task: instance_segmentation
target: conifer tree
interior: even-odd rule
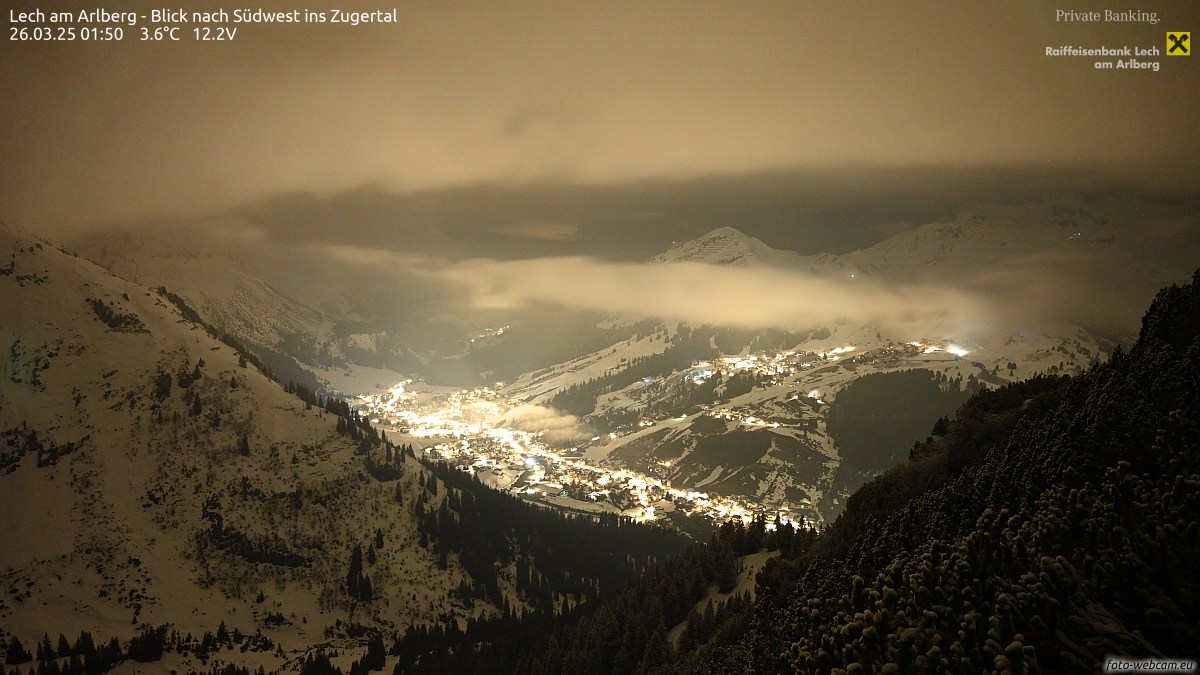
[[[74,645],[73,649],[75,653],[85,656],[93,654],[96,648],[91,633],[82,630]]]
[[[363,553],[360,544],[356,543],[352,551],[347,578],[347,582],[346,587],[348,595],[354,598],[359,598],[362,578],[362,571]]]
[[[32,655],[23,646],[18,637],[13,636],[6,651],[5,662],[6,665],[14,665],[26,663],[32,660]]]

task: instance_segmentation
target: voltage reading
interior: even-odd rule
[[[215,27],[200,27],[192,29],[196,39],[202,41],[229,41],[234,39],[237,29],[224,26],[217,26]]]

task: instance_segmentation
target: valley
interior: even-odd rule
[[[796,0],[341,2],[274,1],[265,8],[127,0],[70,10],[71,0],[12,0],[0,77],[0,675],[1022,675],[1200,670],[1200,182],[1200,133],[1185,111],[1196,86],[1193,0],[1164,0],[1149,11],[1111,12],[1089,0],[1066,12],[1035,2],[824,2]],[[1150,69],[1065,57],[1061,45],[1082,53],[1105,47],[1153,59]]]
[[[432,638],[422,630],[544,621],[601,606],[628,583],[716,531],[737,555],[706,548],[705,589],[731,575],[764,544],[791,551],[838,523],[857,491],[955,433],[951,417],[970,396],[1040,376],[1079,375],[1108,359],[1112,342],[1066,315],[1002,313],[986,327],[955,314],[918,322],[824,312],[825,322],[781,326],[697,325],[672,317],[577,311],[561,322],[551,310],[530,323],[526,312],[487,321],[468,306],[451,322],[444,311],[432,322],[459,336],[430,351],[400,344],[399,332],[355,332],[344,317],[311,309],[296,288],[280,290],[232,258],[154,253],[149,242],[124,259],[114,247],[90,251],[138,277],[131,282],[70,249],[7,229],[4,308],[4,369],[0,392],[0,480],[10,496],[1,513],[27,543],[0,556],[0,629],[28,644],[40,634],[114,636],[120,648],[105,658],[147,658],[139,644],[162,645],[172,666],[187,671],[223,664],[297,671],[339,649],[336,667],[345,670],[374,653],[366,639],[390,635],[407,660]],[[874,291],[911,272],[869,265],[865,256],[805,257],[781,252],[726,226],[628,269],[685,274],[734,272],[732,279],[818,278],[831,297]],[[886,242],[878,250],[946,261],[945,248],[992,246],[1014,229],[969,222],[925,227]],[[755,302],[801,306],[787,295],[765,294]],[[684,613],[698,601],[679,593],[671,602]],[[406,330],[421,334],[426,318],[416,313]],[[733,596],[721,611],[742,612],[748,606]],[[674,626],[703,624],[679,614]]]
[[[616,316],[598,322],[606,330],[630,335],[607,346],[521,375],[513,380],[467,389],[429,385],[411,377],[396,386],[355,390],[351,378],[336,378],[339,390],[389,435],[416,434],[432,454],[452,461],[490,484],[562,508],[618,513],[640,520],[668,519],[675,512],[702,516],[716,523],[732,518],[748,521],[757,513],[769,513],[782,522],[831,523],[854,488],[901,459],[911,444],[925,438],[939,417],[950,414],[969,393],[1042,374],[1076,374],[1106,357],[1105,339],[1066,321],[1029,323],[1013,332],[981,332],[977,325],[946,336],[922,336],[886,322],[856,323],[844,320],[801,331],[733,330]],[[915,415],[912,406],[926,408],[893,434],[879,434],[870,452],[881,459],[847,457],[828,421],[842,390],[864,378],[909,372],[925,373],[933,384],[922,394],[897,390],[871,405],[889,407],[872,415]],[[726,226],[649,260],[648,266],[678,264],[790,271],[808,264],[803,257],[777,250]],[[969,247],[1017,236],[1013,231],[976,222],[974,231],[956,227],[925,228],[917,253],[929,248],[927,236],[939,246]],[[502,350],[506,340],[537,340],[517,324],[480,330],[469,339],[468,350]],[[846,256],[860,272],[848,272],[844,261],[817,258],[812,263],[849,285],[890,271],[870,268],[860,256]],[[893,252],[901,244],[891,242],[878,248]],[[1026,248],[1045,238],[1031,235]]]
[[[556,411],[536,405],[546,396],[524,397],[546,379],[545,375],[529,377],[513,384],[452,391],[408,380],[380,394],[362,394],[352,399],[355,408],[392,439],[418,438],[427,444],[425,452],[448,461],[486,483],[553,506],[578,510],[617,513],[640,521],[655,520],[679,509],[688,515],[703,516],[718,524],[734,518],[747,523],[758,513],[769,512],[781,522],[825,523],[826,517],[817,506],[828,483],[805,486],[804,496],[792,504],[778,469],[751,494],[709,494],[701,489],[721,478],[729,481],[748,466],[718,464],[704,476],[672,473],[672,465],[687,464],[696,447],[685,447],[679,456],[637,455],[637,445],[677,438],[692,428],[721,426],[724,433],[755,431],[773,434],[766,455],[788,439],[806,446],[815,454],[810,467],[790,467],[828,477],[840,460],[823,419],[831,398],[850,381],[868,374],[914,369],[935,369],[948,381],[1005,382],[980,363],[966,359],[969,351],[948,343],[912,342],[899,344],[890,343],[871,350],[848,345],[823,351],[760,352],[693,362],[689,368],[664,377],[645,377],[626,387],[600,397],[595,415],[631,419],[591,437],[588,422],[570,418],[568,430],[577,435],[571,446],[563,438],[548,443],[545,432],[512,428],[530,414],[557,415]],[[717,386],[708,402],[666,408],[653,405],[670,398],[668,392],[700,389],[707,382],[717,385],[732,377],[747,377],[746,392]]]

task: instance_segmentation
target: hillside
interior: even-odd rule
[[[777,270],[829,280],[848,288],[856,284],[983,289],[1005,301],[990,307],[975,307],[988,321],[955,321],[951,310],[942,329],[840,320],[790,331],[733,329],[667,322],[575,359],[523,375],[504,389],[507,395],[547,404],[579,417],[600,435],[583,448],[589,460],[625,467],[663,478],[680,487],[742,498],[768,509],[786,508],[794,515],[821,522],[837,516],[851,490],[904,456],[938,418],[951,413],[967,393],[1042,374],[1077,373],[1106,358],[1121,330],[1092,326],[1090,309],[1065,304],[1079,289],[1058,283],[1064,273],[1049,262],[1076,271],[1104,263],[1139,272],[1113,293],[1114,303],[1143,295],[1147,300],[1169,272],[1144,273],[1164,242],[1114,227],[1113,219],[1135,217],[1114,207],[1065,201],[1021,207],[980,207],[946,222],[927,224],[892,236],[870,248],[842,255],[803,256],[775,249],[731,227],[718,228],[650,259],[649,264],[690,263]],[[854,390],[874,387],[871,403],[853,405]],[[910,381],[925,372],[930,387]],[[1096,279],[1097,288],[1109,288],[1112,282]]]
[[[180,231],[167,234],[116,232],[78,242],[83,254],[115,274],[148,287],[166,286],[181,296],[218,332],[234,334],[241,342],[292,356],[314,368],[345,361],[334,345],[334,327],[339,317],[322,312],[282,291],[269,281],[266,274],[270,270],[247,263],[245,249],[241,257],[196,233]]]
[[[572,520],[487,490],[461,473],[423,460],[419,449],[394,447],[337,401],[319,401],[305,388],[272,382],[238,351],[186,317],[173,298],[122,279],[67,251],[6,228],[0,232],[0,345],[5,355],[0,368],[0,515],[8,537],[0,553],[0,637],[13,665],[44,636],[63,635],[71,648],[85,634],[117,649],[102,661],[111,665],[126,656],[188,672],[226,663],[296,671],[312,653],[340,651],[350,660],[363,654],[368,642],[415,625],[441,626],[506,612],[551,612],[613,591],[622,579],[683,545],[682,538],[617,521]],[[597,571],[590,573],[552,543],[562,536],[584,536],[599,549],[584,552]],[[471,553],[490,550],[484,565]]]
[[[1200,276],[1197,272],[1189,285],[1162,290],[1146,314],[1136,346],[1072,381],[1032,383],[983,396],[965,406],[944,437],[915,450],[912,460],[857,493],[842,520],[821,538],[813,558],[794,567],[798,582],[757,607],[755,629],[723,658],[740,649],[753,650],[758,668],[822,671],[859,662],[897,668],[936,667],[968,673],[986,669],[1057,672],[1094,670],[1106,656],[1196,658],[1199,639],[1192,617],[1200,606],[1200,591],[1189,568],[1200,547],[1200,477],[1197,473],[1200,333]]]
[[[481,660],[456,660],[456,667],[482,673],[591,673],[616,663],[618,672],[683,673],[879,672],[1034,673],[1096,672],[1108,657],[1197,659],[1200,640],[1193,617],[1200,606],[1200,590],[1190,565],[1200,551],[1199,426],[1194,415],[1200,404],[1200,270],[1189,285],[1162,290],[1144,317],[1137,344],[1078,376],[1042,376],[977,393],[902,462],[855,492],[838,520],[818,533],[764,518],[723,527],[720,536],[639,581],[636,588],[555,624],[493,622],[420,643],[421,652],[485,655]],[[758,574],[752,603],[745,595],[709,603],[734,588],[735,554],[748,566],[760,550],[776,551]],[[394,672],[430,672],[421,661],[402,661]]]
[[[182,634],[213,632],[222,621],[248,635],[261,630],[287,652],[327,639],[329,627],[352,620],[405,624],[453,612],[449,591],[461,581],[461,572],[431,573],[433,555],[418,549],[411,515],[394,500],[395,489],[366,479],[357,441],[336,431],[333,416],[299,400],[243,362],[235,351],[183,317],[165,298],[40,241],[4,231],[0,250],[11,254],[0,297],[5,358],[0,386],[0,434],[3,438],[2,517],[13,543],[0,552],[0,627],[30,644],[44,633],[128,638],[139,626],[170,624]],[[372,571],[381,601],[361,607],[341,592],[352,547],[374,541],[378,529],[386,542]],[[416,462],[410,462],[402,481],[418,494]]]
[[[700,636],[673,651],[647,648],[633,668],[650,673],[735,672],[1095,672],[1107,657],[1198,659],[1200,640],[1193,617],[1200,608],[1200,589],[1190,567],[1200,551],[1199,426],[1194,414],[1200,405],[1200,278],[1198,271],[1188,285],[1163,289],[1144,317],[1137,344],[1077,377],[1040,377],[977,394],[930,440],[914,448],[911,458],[857,491],[838,520],[814,539],[798,541],[759,573],[755,604],[704,614]],[[531,652],[556,654],[556,659],[517,658],[520,673],[584,672],[575,666],[620,649],[616,638],[561,642],[580,628],[564,627]],[[621,610],[631,616],[643,616],[655,599]]]
[[[775,266],[784,267],[797,265],[803,260],[795,252],[778,250],[770,247],[758,239],[747,235],[734,227],[721,227],[713,230],[693,240],[676,244],[665,252],[651,258],[649,262],[698,262],[717,265],[748,266]]]

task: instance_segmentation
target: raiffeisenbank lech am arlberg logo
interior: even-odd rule
[[[1187,56],[1191,55],[1191,49],[1190,32],[1167,32],[1166,55],[1171,56]]]

